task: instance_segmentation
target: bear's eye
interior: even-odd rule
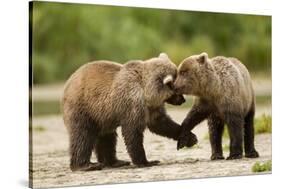
[[[179,75],[180,73],[180,75],[184,75],[188,72],[186,71],[180,71]]]

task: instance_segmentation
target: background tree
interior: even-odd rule
[[[56,3],[44,2],[33,2],[32,19],[33,46],[32,60],[33,64],[33,80],[35,84],[63,81],[69,77],[69,75],[81,65],[87,62],[100,59],[112,60],[123,63],[131,59],[146,59],[157,55],[164,50],[175,63],[179,63],[187,56],[205,51],[212,57],[217,55],[232,56],[239,58],[251,71],[260,72],[270,72],[271,68],[271,17],[267,16],[261,16],[234,14],[166,10],[143,8],[136,8],[79,4]]]

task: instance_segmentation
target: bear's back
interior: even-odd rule
[[[241,107],[243,110],[247,112],[250,108],[253,103],[254,99],[254,93],[253,89],[250,75],[247,69],[238,59],[230,57],[231,58],[220,56],[211,59],[211,62],[214,67],[215,70],[220,79],[221,85],[221,91],[229,101],[231,99],[234,103]]]
[[[83,94],[84,98],[88,95],[97,95],[104,92],[108,91],[111,86],[113,80],[117,73],[121,70],[122,66],[122,65],[114,62],[106,61],[95,61],[86,64],[82,66],[76,71],[74,72],[68,80],[65,85],[64,92],[64,96],[68,97],[68,93],[70,93],[72,97],[73,96],[81,96]]]
[[[110,100],[110,94],[113,81],[116,75],[118,74],[122,67],[122,65],[114,62],[106,61],[93,61],[95,62],[88,63],[82,66],[75,72],[71,76],[68,80],[65,85],[63,97],[62,102],[62,106],[64,114],[69,114],[74,113],[82,110],[95,117],[104,117],[107,115],[97,115],[107,111],[109,105],[112,104]]]

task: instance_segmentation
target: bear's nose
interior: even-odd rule
[[[178,78],[174,81],[173,86],[175,90],[179,88],[179,82]]]
[[[174,90],[176,94],[181,94],[181,87],[180,87],[176,85],[174,85]]]
[[[181,104],[182,104],[186,102],[185,98],[183,97],[181,97],[180,105]]]

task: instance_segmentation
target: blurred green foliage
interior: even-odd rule
[[[33,130],[37,132],[43,132],[47,129],[46,128],[40,125],[36,125],[38,126],[33,126]]]
[[[263,163],[259,162],[257,162],[252,166],[252,172],[262,172],[271,171],[272,169],[272,162],[273,161],[269,160]]]
[[[33,80],[35,84],[40,83],[48,83],[67,79],[71,73],[81,65],[92,60],[104,59],[111,60],[123,63],[131,59],[146,59],[156,56],[161,52],[166,52],[175,63],[179,64],[185,57],[205,51],[211,56],[221,55],[228,56],[234,56],[240,59],[251,71],[270,71],[271,67],[271,17],[267,16],[262,16],[216,13],[193,12],[189,11],[161,10],[157,9],[104,6],[81,4],[76,4],[41,2],[33,2],[32,15],[31,19],[33,39],[32,46]]]
[[[60,105],[60,101],[56,100],[39,100],[34,100],[33,102],[32,100],[33,106],[32,115],[34,116],[43,115],[60,114],[61,112]]]
[[[256,118],[254,122],[255,124],[255,133],[257,134],[268,133],[272,133],[272,119],[271,115],[262,114],[260,117]]]

